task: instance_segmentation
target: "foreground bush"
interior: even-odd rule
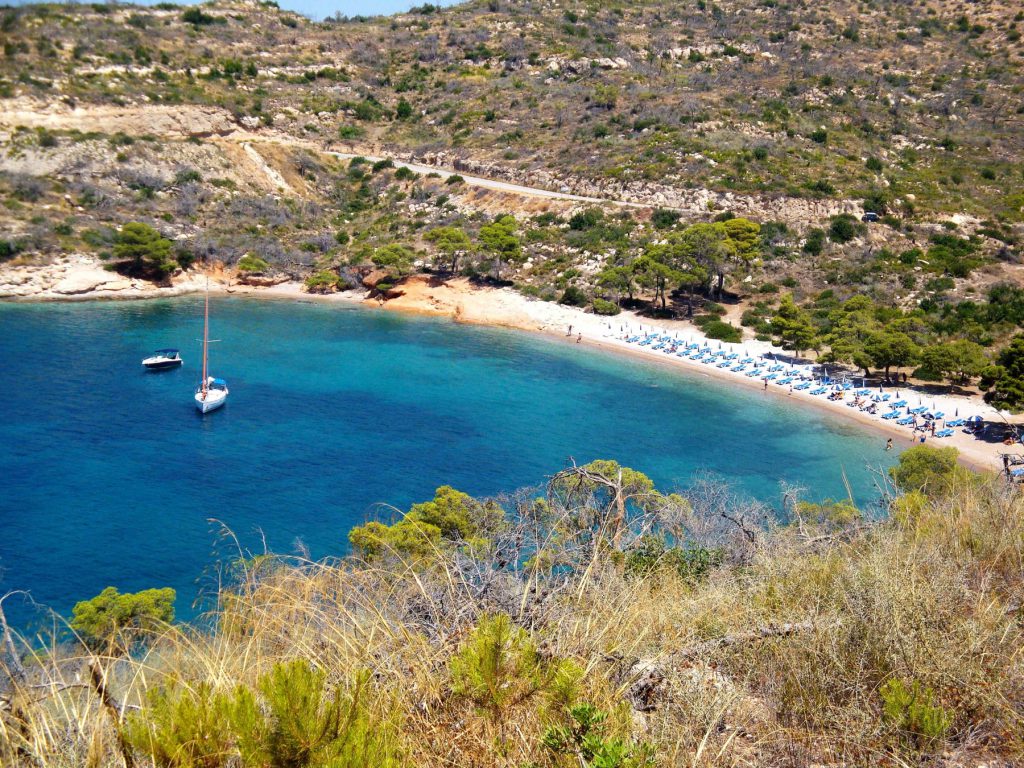
[[[104,650],[55,639],[46,644],[13,636],[3,648],[4,697],[0,712],[0,764],[7,766],[110,765],[201,766],[644,766],[1018,764],[1023,759],[1024,683],[1019,602],[1024,590],[1024,497],[1000,482],[962,474],[945,454],[907,453],[895,475],[907,492],[887,499],[893,515],[880,523],[848,501],[802,502],[787,494],[784,510],[768,510],[699,477],[685,493],[663,493],[644,474],[604,461],[558,472],[546,488],[483,503],[446,486],[388,526],[364,526],[355,538],[361,554],[340,562],[296,562],[265,556],[237,561],[208,629],[152,625],[132,627],[134,643]]]

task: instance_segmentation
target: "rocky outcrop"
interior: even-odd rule
[[[237,284],[255,287],[270,287],[282,284],[290,281],[291,277],[281,274],[275,274],[253,273],[240,272],[236,278]]]
[[[240,128],[231,114],[222,108],[193,105],[153,105],[137,106],[91,105],[84,107],[72,107],[60,100],[44,103],[15,99],[0,100],[0,126],[6,128],[23,127],[59,130],[78,130],[83,132],[120,133],[138,136],[148,134],[173,138],[224,136],[234,133]]]
[[[203,285],[195,273],[178,273],[168,285],[158,285],[147,280],[128,278],[106,269],[103,263],[90,256],[82,254],[71,254],[50,262],[0,265],[0,300],[65,300],[111,298],[135,299],[186,294],[202,289]]]

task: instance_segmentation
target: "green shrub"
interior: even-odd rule
[[[406,166],[400,166],[395,172],[395,178],[400,181],[413,180],[418,178],[418,174],[408,167]]]
[[[703,325],[703,331],[708,338],[713,339],[720,340],[731,343],[737,343],[742,341],[742,334],[740,330],[734,326],[726,322],[719,320],[714,320]]]
[[[464,178],[460,175],[454,174],[448,176],[444,184],[451,185],[455,185],[464,183]]]
[[[564,291],[561,297],[559,298],[558,303],[572,306],[581,307],[585,306],[590,302],[587,295],[581,288],[574,286],[568,286]]]
[[[598,768],[653,768],[656,764],[653,748],[646,744],[637,744],[622,738],[610,738],[605,734],[607,713],[588,703],[581,703],[569,708],[570,724],[550,726],[543,734],[541,742],[546,751],[555,759],[554,765],[578,766]]]
[[[861,225],[848,213],[832,217],[829,232],[829,237],[833,242],[842,243],[846,243],[852,240],[861,233]]]
[[[802,247],[803,251],[812,255],[819,255],[823,249],[825,240],[825,232],[817,227],[809,231]]]
[[[355,125],[340,125],[338,131],[339,138],[343,140],[352,140],[364,137],[366,132],[362,127]]]
[[[269,264],[263,259],[250,254],[246,254],[241,258],[237,264],[237,268],[239,272],[254,273],[259,273],[266,272],[269,268]]]
[[[174,182],[176,185],[180,185],[191,182],[198,182],[202,180],[202,176],[200,172],[193,168],[184,168],[177,171],[174,178]]]
[[[941,745],[952,723],[952,717],[938,702],[932,689],[923,686],[916,680],[909,686],[901,680],[894,678],[886,682],[879,691],[883,707],[883,720],[898,730],[902,738],[918,749],[933,750]]]
[[[651,222],[657,229],[668,229],[674,226],[681,219],[681,213],[673,210],[659,208],[652,213]]]
[[[711,570],[721,565],[724,561],[725,551],[717,547],[713,549],[697,545],[692,545],[685,547],[669,547],[663,538],[647,534],[628,552],[625,563],[626,573],[638,576],[647,576],[660,569],[674,570],[682,579],[694,583],[704,580]]]
[[[217,692],[205,681],[187,685],[174,681],[148,691],[144,708],[127,716],[123,732],[127,743],[150,759],[157,768],[220,768],[231,765],[306,768],[329,766],[333,768],[395,768],[404,764],[398,730],[390,718],[374,715],[368,674],[357,675],[353,683],[329,689],[324,672],[313,668],[308,661],[301,659],[275,665],[270,672],[260,677],[255,691],[241,684],[230,692]]]
[[[482,616],[476,627],[449,662],[453,694],[470,700],[496,724],[505,712],[539,692],[547,683],[548,675],[535,643],[524,629],[515,625],[507,615]]]
[[[327,293],[335,291],[342,287],[343,282],[339,274],[331,270],[321,270],[307,277],[305,281],[305,286],[307,291],[317,293]]]
[[[208,14],[198,8],[189,8],[182,13],[182,21],[197,26],[201,26],[217,24],[226,24],[227,20],[225,18]]]
[[[619,314],[621,310],[619,306],[613,302],[599,298],[595,298],[593,301],[593,308],[595,315],[612,316]]]
[[[22,244],[17,241],[4,239],[6,240],[0,240],[0,262],[8,260],[14,257],[22,248]]]

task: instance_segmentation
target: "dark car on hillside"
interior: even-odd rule
[[[861,219],[863,222],[872,223],[880,221],[880,216],[874,212],[866,212],[862,215]]]

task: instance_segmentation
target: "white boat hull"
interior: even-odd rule
[[[204,414],[217,409],[224,405],[228,394],[227,390],[210,389],[206,393],[200,392],[195,393],[195,404],[198,410]]]

